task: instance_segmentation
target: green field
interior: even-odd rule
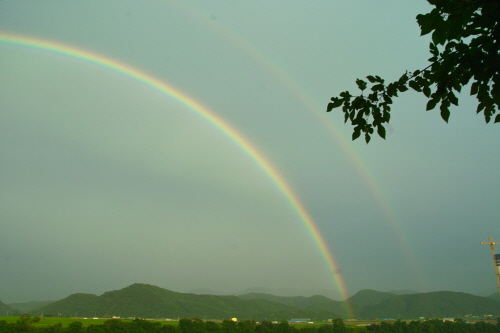
[[[54,325],[60,323],[63,327],[67,327],[70,323],[78,321],[82,323],[84,327],[85,326],[102,324],[111,318],[102,318],[94,319],[90,318],[84,319],[85,318],[67,317],[42,317],[39,322],[31,324],[35,327],[41,327]],[[12,316],[8,317],[0,317],[0,321],[5,321],[8,323],[14,323],[19,320],[19,316]],[[179,321],[169,321],[161,320],[162,324],[177,325]],[[134,319],[119,319],[125,322],[129,322]],[[150,321],[156,321],[155,319]]]
[[[39,322],[33,323],[31,324],[35,327],[45,327],[61,323],[60,324],[64,327],[67,327],[70,323],[75,322],[81,322],[85,328],[86,327],[93,324],[96,325],[102,324],[111,318],[102,318],[94,319],[90,318],[66,317],[41,317]],[[313,324],[304,323],[290,324],[292,326],[298,329],[306,327],[313,327],[317,328],[325,324],[329,323],[325,321],[318,321]],[[11,316],[7,317],[0,317],[0,321],[5,321],[8,323],[14,323],[19,320],[19,316]],[[158,321],[164,324],[178,326],[178,320],[169,321],[163,320],[147,319],[154,322]],[[126,322],[130,322],[134,319],[122,319],[118,319]],[[352,326],[346,325],[348,327]]]

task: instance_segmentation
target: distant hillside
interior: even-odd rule
[[[237,295],[237,292],[229,291],[223,291],[206,288],[197,288],[199,289],[194,289],[189,291],[188,293],[199,294],[218,295]]]
[[[8,314],[12,315],[15,311],[15,310],[11,308],[11,307],[4,303],[0,301],[0,316],[6,316]]]
[[[248,288],[242,291],[224,291],[205,288],[193,289],[188,292],[190,293],[199,294],[222,295],[234,295],[238,296],[253,293],[266,294],[280,296],[290,297],[301,296],[308,297],[316,295],[322,295],[334,300],[342,298],[339,293],[332,290],[320,289],[305,289],[283,288],[264,288],[254,287],[252,288]]]
[[[500,315],[500,302],[494,299],[457,292],[440,291],[442,292],[435,292],[403,295],[390,297],[378,304],[366,305],[359,312],[359,316],[366,319],[377,318],[414,318],[423,317],[430,318],[453,317],[459,317],[471,314],[474,315],[485,315],[490,314],[496,317]]]
[[[497,293],[495,293],[487,297],[500,301],[500,295],[497,291]]]
[[[387,299],[398,295],[388,292],[381,292],[370,289],[364,289],[366,290],[361,290],[354,295],[348,298],[348,302],[352,305],[359,307],[363,307],[369,305],[375,305],[379,304]]]
[[[336,301],[324,296],[279,296],[263,293],[249,293],[238,296],[203,295],[188,293],[180,293],[146,284],[134,284],[120,290],[106,292],[100,296],[89,294],[72,294],[66,298],[29,311],[33,315],[56,316],[107,317],[111,316],[149,318],[179,318],[226,319],[233,317],[258,320],[266,319],[279,320],[294,318],[310,318],[314,320],[341,318],[347,318],[345,302]],[[436,292],[398,295],[394,293],[371,290],[361,290],[347,300],[357,319],[366,319],[399,318],[403,319],[457,317],[468,315],[487,315],[500,316],[500,301],[498,296],[484,297],[458,292]],[[0,314],[13,311],[8,305],[0,303]]]
[[[253,288],[249,288],[241,292],[234,294],[236,295],[240,295],[252,293],[258,293],[274,295],[278,296],[293,297],[300,296],[309,297],[317,295],[321,295],[329,298],[334,300],[341,299],[342,295],[338,292],[332,290],[322,289],[298,288],[259,288],[255,287]]]
[[[49,301],[35,301],[20,303],[9,303],[8,305],[13,309],[22,314],[43,306],[56,302],[52,300],[47,300]]]
[[[241,298],[249,300],[262,299],[295,307],[305,310],[313,311],[319,313],[329,311],[338,314],[336,317],[341,317],[346,315],[345,303],[341,301],[336,301],[324,296],[319,295],[307,297],[301,296],[296,296],[292,297],[288,296],[277,296],[269,294],[259,293],[249,293],[238,296]]]
[[[420,292],[409,290],[391,290],[387,292],[398,295],[411,294],[416,294]]]
[[[500,302],[493,297],[484,297],[458,292],[442,292],[407,294],[398,295],[394,293],[371,290],[367,289],[360,291],[348,299],[351,308],[357,319],[375,319],[390,318],[415,319],[421,317],[431,318],[464,316],[468,314],[479,315],[489,314],[500,317]],[[311,311],[319,312],[329,309],[346,317],[344,302],[335,301],[322,296],[304,297],[283,297],[258,293],[252,293],[239,296],[248,299],[264,299],[292,306]]]
[[[39,308],[29,312],[33,315],[39,315],[43,312],[45,316],[61,314],[63,316],[109,317],[113,316],[151,318],[194,318],[221,319],[234,317],[259,320],[267,318],[275,318],[279,320],[298,317],[314,318],[318,316],[318,312],[304,310],[299,308],[263,299],[246,300],[235,296],[200,295],[185,293],[179,293],[146,284],[134,284],[123,289],[104,293],[100,296],[85,294],[74,294],[64,299]],[[327,319],[335,315],[331,310],[321,311]]]

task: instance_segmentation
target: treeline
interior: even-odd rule
[[[356,333],[358,329],[350,329],[345,327],[343,321],[339,319],[334,320],[331,324],[327,324],[320,326],[310,326],[302,328],[298,328],[293,325],[289,325],[287,321],[276,323],[265,321],[258,323],[252,320],[237,322],[229,320],[224,320],[220,322],[208,321],[204,321],[200,319],[180,319],[178,325],[167,324],[157,321],[150,321],[142,319],[137,319],[130,321],[123,321],[119,319],[111,319],[106,321],[102,324],[94,324],[84,327],[82,323],[78,321],[70,323],[67,327],[63,327],[60,323],[49,326],[38,326],[33,324],[37,322],[37,317],[31,317],[23,314],[16,323],[8,323],[5,321],[0,321],[0,333]]]
[[[38,319],[23,314],[16,323],[9,323],[0,320],[0,333],[500,333],[500,319],[495,323],[480,321],[468,323],[459,318],[454,321],[444,321],[440,319],[407,322],[399,320],[392,323],[383,322],[363,327],[346,327],[341,319],[335,319],[331,323],[318,326],[314,325],[302,326],[291,325],[286,321],[275,323],[264,321],[260,323],[250,320],[238,322],[224,320],[220,322],[206,321],[199,319],[181,319],[177,325],[167,324],[157,321],[150,321],[142,319],[137,319],[130,321],[123,321],[119,319],[110,319],[101,324],[94,324],[84,327],[80,321],[71,322],[67,327],[63,327],[61,323],[48,326],[40,326],[34,325]]]
[[[453,321],[444,321],[440,319],[430,319],[432,320],[418,321],[412,321],[408,323],[404,321],[398,320],[391,324],[390,323],[382,322],[379,324],[373,324],[366,327],[368,333],[500,333],[500,320],[497,320],[496,324],[483,321],[479,321],[471,323],[466,322],[461,319],[456,319]]]

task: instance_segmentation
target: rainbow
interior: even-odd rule
[[[340,134],[341,132],[332,120],[333,115],[325,113],[326,102],[320,106],[297,82],[287,71],[280,67],[279,63],[271,59],[239,34],[216,21],[211,20],[208,14],[201,11],[193,4],[186,2],[173,2],[169,4],[189,16],[196,22],[203,24],[205,28],[210,29],[238,48],[244,51],[244,54],[253,59],[282,82],[291,92],[290,96],[296,97],[304,107],[304,111],[309,111],[330,136],[332,140],[346,155],[372,195],[384,218],[385,223],[389,226],[395,235],[395,240],[403,252],[407,266],[418,285],[420,290],[428,290],[427,285],[419,267],[418,261],[403,230],[397,214],[384,193],[382,187],[370,171],[365,162],[360,158],[360,154],[356,152],[355,146],[350,141]],[[343,293],[345,299],[347,294]]]
[[[67,56],[100,66],[119,73],[125,76],[140,82],[175,99],[193,111],[216,127],[245,152],[259,166],[272,182],[287,199],[295,211],[306,226],[325,260],[330,270],[335,283],[344,299],[348,298],[347,290],[333,255],[326,242],[312,218],[291,187],[268,159],[246,138],[223,119],[203,105],[183,92],[151,75],[129,65],[93,52],[51,41],[43,40],[31,37],[0,32],[0,43],[46,51]],[[352,310],[346,301],[346,309],[349,317],[353,318]]]

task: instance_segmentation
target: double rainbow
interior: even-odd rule
[[[140,82],[178,101],[208,121],[244,151],[249,157],[255,161],[274,184],[283,194],[309,231],[326,262],[331,272],[333,279],[344,299],[348,298],[346,288],[333,255],[315,223],[291,187],[266,157],[246,138],[222,118],[190,96],[167,83],[151,75],[129,65],[93,52],[51,41],[43,40],[30,37],[0,32],[0,43],[5,44],[46,51],[67,56],[103,67]],[[353,316],[349,305],[345,305],[349,317]]]

